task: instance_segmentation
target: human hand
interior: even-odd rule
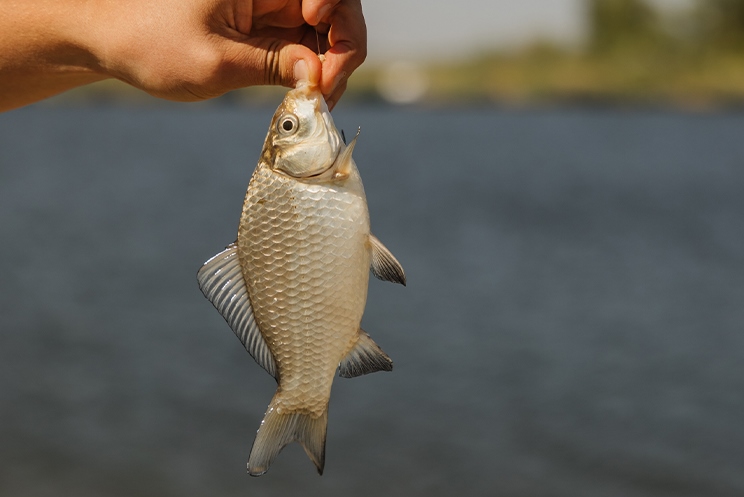
[[[89,43],[102,71],[158,97],[184,101],[208,99],[241,87],[265,84],[278,84],[293,88],[298,80],[304,79],[318,85],[332,108],[345,90],[348,77],[366,58],[366,30],[360,0],[196,0],[135,0],[101,4],[100,19],[92,33]],[[321,63],[315,50],[325,51],[325,61]]]
[[[292,87],[301,79],[318,85],[332,108],[345,90],[347,78],[366,58],[366,29],[360,0],[129,0],[122,2],[103,0],[37,0],[30,2],[8,0],[0,3],[0,111],[22,106],[79,86],[114,77],[156,96],[172,100],[188,101],[208,99],[245,86],[268,84]],[[320,62],[316,51],[325,52],[325,62]]]
[[[282,84],[293,88],[298,80],[307,79],[313,84],[318,84],[331,109],[346,89],[348,77],[366,58],[367,48],[366,27],[362,11],[361,0],[303,0],[301,7],[301,13],[305,23],[305,33],[300,42],[304,46],[309,48],[314,54],[308,57],[306,50],[302,58],[308,65],[308,73],[306,78],[301,76],[303,69],[291,80]],[[251,35],[282,39],[281,33],[276,33],[275,26],[291,24],[294,16],[294,23],[303,24],[297,15],[288,15],[291,9],[284,8],[277,10],[278,3],[288,3],[271,0],[259,0],[254,3],[254,30]],[[316,71],[317,53],[325,54],[319,81],[315,79]],[[269,11],[265,15],[262,8]]]

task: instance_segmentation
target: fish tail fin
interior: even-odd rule
[[[279,413],[272,401],[258,431],[252,447],[247,466],[248,471],[251,476],[259,476],[265,473],[278,454],[285,446],[293,441],[298,441],[303,447],[307,455],[316,466],[318,473],[322,475],[324,466],[327,423],[327,407],[321,415],[315,416],[308,412],[287,412]]]

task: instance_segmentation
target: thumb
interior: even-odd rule
[[[224,58],[228,66],[225,76],[228,84],[235,89],[248,86],[261,85],[278,85],[294,88],[299,80],[309,81],[313,85],[319,85],[321,73],[321,63],[317,55],[305,46],[274,38],[251,38],[245,41],[238,41],[226,40],[225,54]]]

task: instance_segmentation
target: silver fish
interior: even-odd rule
[[[328,403],[336,370],[343,377],[353,377],[377,371],[392,371],[392,361],[360,327],[367,296],[369,270],[380,279],[405,284],[405,274],[399,262],[370,232],[366,197],[352,154],[358,135],[347,146],[343,142],[319,90],[304,83],[289,91],[273,117],[259,161],[247,189],[236,242],[206,262],[197,274],[200,289],[224,317],[252,357],[278,381],[278,387],[255,437],[247,466],[251,476],[263,475],[284,446],[297,440],[322,475],[324,463]]]

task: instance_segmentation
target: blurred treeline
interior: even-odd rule
[[[435,65],[425,68],[430,77],[427,98],[446,101],[479,100],[487,99],[503,102],[528,102],[553,101],[667,103],[695,107],[744,104],[744,0],[692,0],[686,8],[669,9],[644,0],[587,0],[585,6],[587,32],[584,42],[577,46],[568,47],[548,41],[536,41],[518,50],[506,51],[488,51],[463,62]]]

